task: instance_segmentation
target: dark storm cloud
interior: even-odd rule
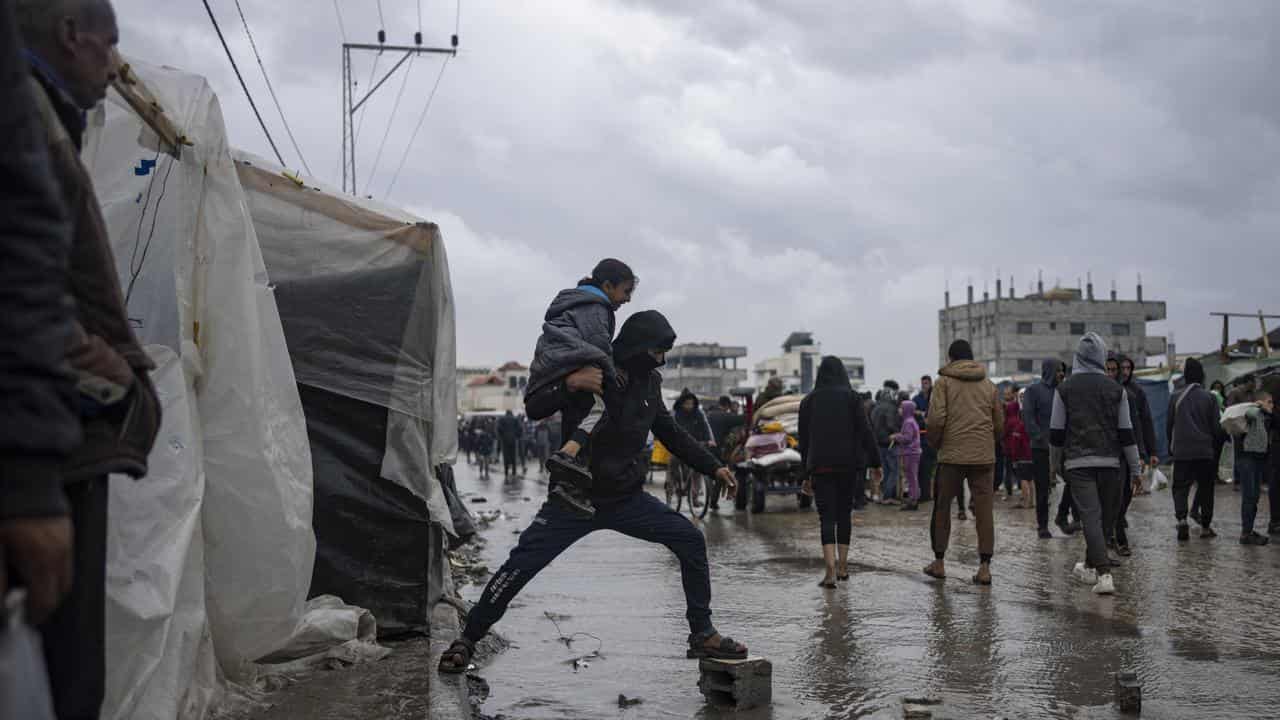
[[[936,313],[946,282],[958,299],[967,279],[992,282],[997,267],[1024,290],[1038,268],[1071,286],[1089,270],[1101,288],[1116,279],[1125,298],[1141,271],[1148,295],[1168,299],[1171,321],[1151,330],[1175,329],[1183,351],[1216,344],[1209,309],[1254,309],[1273,300],[1280,201],[1280,87],[1271,77],[1279,62],[1280,2],[1009,2],[564,0],[556,3],[463,3],[462,54],[450,64],[430,115],[412,150],[405,147],[440,66],[438,59],[416,62],[375,174],[373,165],[400,82],[393,78],[364,116],[358,163],[362,189],[383,198],[400,157],[409,159],[389,199],[441,222],[449,245],[458,299],[460,362],[472,364],[527,358],[547,299],[604,254],[626,256],[644,278],[635,307],[662,307],[683,338],[749,344],[756,359],[769,355],[790,330],[812,329],[830,352],[866,355],[871,378],[917,376],[936,361]],[[339,136],[339,32],[332,2],[241,0],[313,174],[337,185]],[[262,155],[269,152],[199,4],[133,0],[118,2],[125,52],[206,75],[220,96],[234,144]],[[216,12],[287,161],[296,166],[230,3],[214,2]],[[340,5],[350,39],[372,41],[380,22],[374,0],[344,0]],[[383,0],[391,40],[406,42],[417,27],[415,2]],[[423,29],[429,43],[446,43],[455,23],[451,4],[427,3]],[[373,58],[359,57],[354,72],[366,86]]]

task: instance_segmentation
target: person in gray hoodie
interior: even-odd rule
[[[1022,420],[1030,438],[1036,493],[1036,511],[1039,538],[1046,539],[1053,537],[1048,529],[1051,483],[1049,429],[1056,388],[1066,377],[1066,367],[1060,359],[1053,358],[1042,361],[1041,382],[1026,387],[1022,408]],[[1073,535],[1078,529],[1079,514],[1072,500],[1069,486],[1064,488],[1057,513],[1056,524],[1066,535]],[[1078,524],[1068,524],[1068,511],[1074,515]]]
[[[1107,551],[1104,515],[1113,517],[1118,510],[1121,494],[1120,481],[1140,481],[1140,462],[1127,393],[1119,383],[1105,374],[1106,348],[1103,339],[1091,331],[1080,339],[1074,358],[1072,376],[1061,383],[1055,392],[1050,424],[1051,468],[1066,478],[1083,519],[1087,548],[1086,560],[1076,565],[1074,573],[1078,580],[1092,585],[1095,594],[1108,595],[1116,592],[1110,572],[1112,563]],[[1120,479],[1122,455],[1134,477]]]
[[[1171,398],[1166,423],[1166,432],[1174,462],[1173,493],[1178,541],[1189,540],[1188,511],[1187,501],[1192,485],[1196,485],[1196,503],[1199,507],[1200,537],[1207,539],[1216,537],[1212,524],[1214,508],[1214,495],[1218,466],[1218,452],[1227,438],[1221,426],[1218,400],[1203,385],[1205,374],[1203,367],[1196,358],[1187,358],[1183,373],[1186,386]]]

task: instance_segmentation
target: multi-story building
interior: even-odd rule
[[[782,346],[783,354],[756,364],[755,371],[757,386],[763,387],[772,377],[781,377],[788,391],[807,393],[812,390],[818,366],[822,358],[821,344],[814,340],[811,332],[798,331],[790,334]],[[865,362],[862,357],[840,356],[849,375],[851,385],[858,387],[865,383]]]
[[[952,307],[948,291],[944,309],[939,311],[939,363],[945,365],[948,346],[956,339],[966,339],[972,344],[975,359],[986,364],[990,375],[1001,377],[1039,373],[1042,360],[1055,357],[1070,363],[1080,337],[1091,330],[1106,339],[1108,349],[1131,357],[1137,367],[1145,366],[1149,356],[1164,355],[1167,349],[1166,337],[1147,335],[1147,323],[1164,320],[1167,316],[1165,301],[1145,301],[1140,283],[1135,300],[1119,300],[1113,288],[1109,299],[1095,300],[1091,281],[1085,291],[1057,287],[1045,292],[1041,282],[1036,293],[1018,298],[1011,287],[1007,297],[1002,297],[1002,284],[997,280],[995,298],[990,298],[985,290],[981,301],[975,301],[973,287],[967,288],[967,303]]]
[[[492,372],[487,371],[479,372],[475,367],[467,370],[468,379],[459,395],[459,409],[463,412],[494,411],[505,411],[510,410],[518,414],[523,414],[523,395],[529,379],[529,369],[517,362],[508,362]]]
[[[666,365],[663,371],[665,387],[687,389],[701,397],[714,398],[728,394],[733,389],[745,383],[748,377],[747,369],[738,369],[738,359],[747,357],[747,348],[743,346],[723,346],[717,343],[691,343],[676,346],[666,355]]]

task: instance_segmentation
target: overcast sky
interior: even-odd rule
[[[1216,347],[1220,331],[1209,310],[1280,312],[1280,82],[1280,1],[908,2],[901,0],[559,0],[538,3],[462,0],[460,54],[450,63],[415,145],[405,149],[442,60],[416,60],[376,172],[369,178],[401,79],[386,84],[363,119],[357,162],[361,191],[408,208],[441,225],[450,256],[458,317],[458,361],[470,365],[529,360],[548,299],[607,255],[628,260],[642,278],[630,311],[656,307],[669,316],[681,340],[749,345],[752,361],[774,354],[790,330],[812,330],[828,353],[865,356],[870,380],[914,378],[937,367],[937,314],[948,278],[956,299],[972,277],[979,295],[998,270],[1024,293],[1038,269],[1070,286],[1091,270],[1100,295],[1116,280],[1122,298],[1131,297],[1140,271],[1147,298],[1168,300],[1170,321],[1149,326],[1155,335],[1174,331],[1181,352]],[[341,28],[330,0],[240,0],[304,156],[319,180],[339,184]],[[199,1],[117,0],[124,53],[206,75],[220,96],[233,145],[271,155]],[[210,1],[287,164],[300,165],[272,105],[231,0]],[[380,16],[375,0],[338,0],[347,38],[374,43]],[[422,0],[423,31],[428,44],[447,44],[455,23],[454,0]],[[419,20],[416,0],[382,0],[389,42],[410,42]],[[364,55],[354,66],[364,87],[374,58]],[[408,160],[390,196],[386,192],[401,157]],[[1233,336],[1257,332],[1247,320]]]

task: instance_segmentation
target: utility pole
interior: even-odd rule
[[[342,161],[343,169],[342,173],[343,191],[357,195],[356,161],[355,114],[387,80],[391,78],[412,56],[433,54],[457,56],[458,36],[453,34],[450,47],[423,47],[421,32],[415,33],[415,46],[385,45],[385,32],[380,30],[378,44],[342,43],[343,106],[342,111],[342,130],[343,136]],[[405,53],[359,100],[355,100],[355,79],[352,72],[352,52],[372,52],[379,55],[387,51]]]
[[[1255,318],[1259,321],[1261,328],[1261,343],[1264,353],[1263,357],[1269,357],[1271,349],[1267,332],[1266,319],[1280,319],[1280,315],[1267,315],[1260,310],[1255,313],[1241,313],[1211,312],[1210,315],[1216,317],[1222,317],[1223,321],[1222,339],[1220,352],[1224,361],[1228,359],[1231,344],[1230,339],[1229,322],[1231,318]]]

